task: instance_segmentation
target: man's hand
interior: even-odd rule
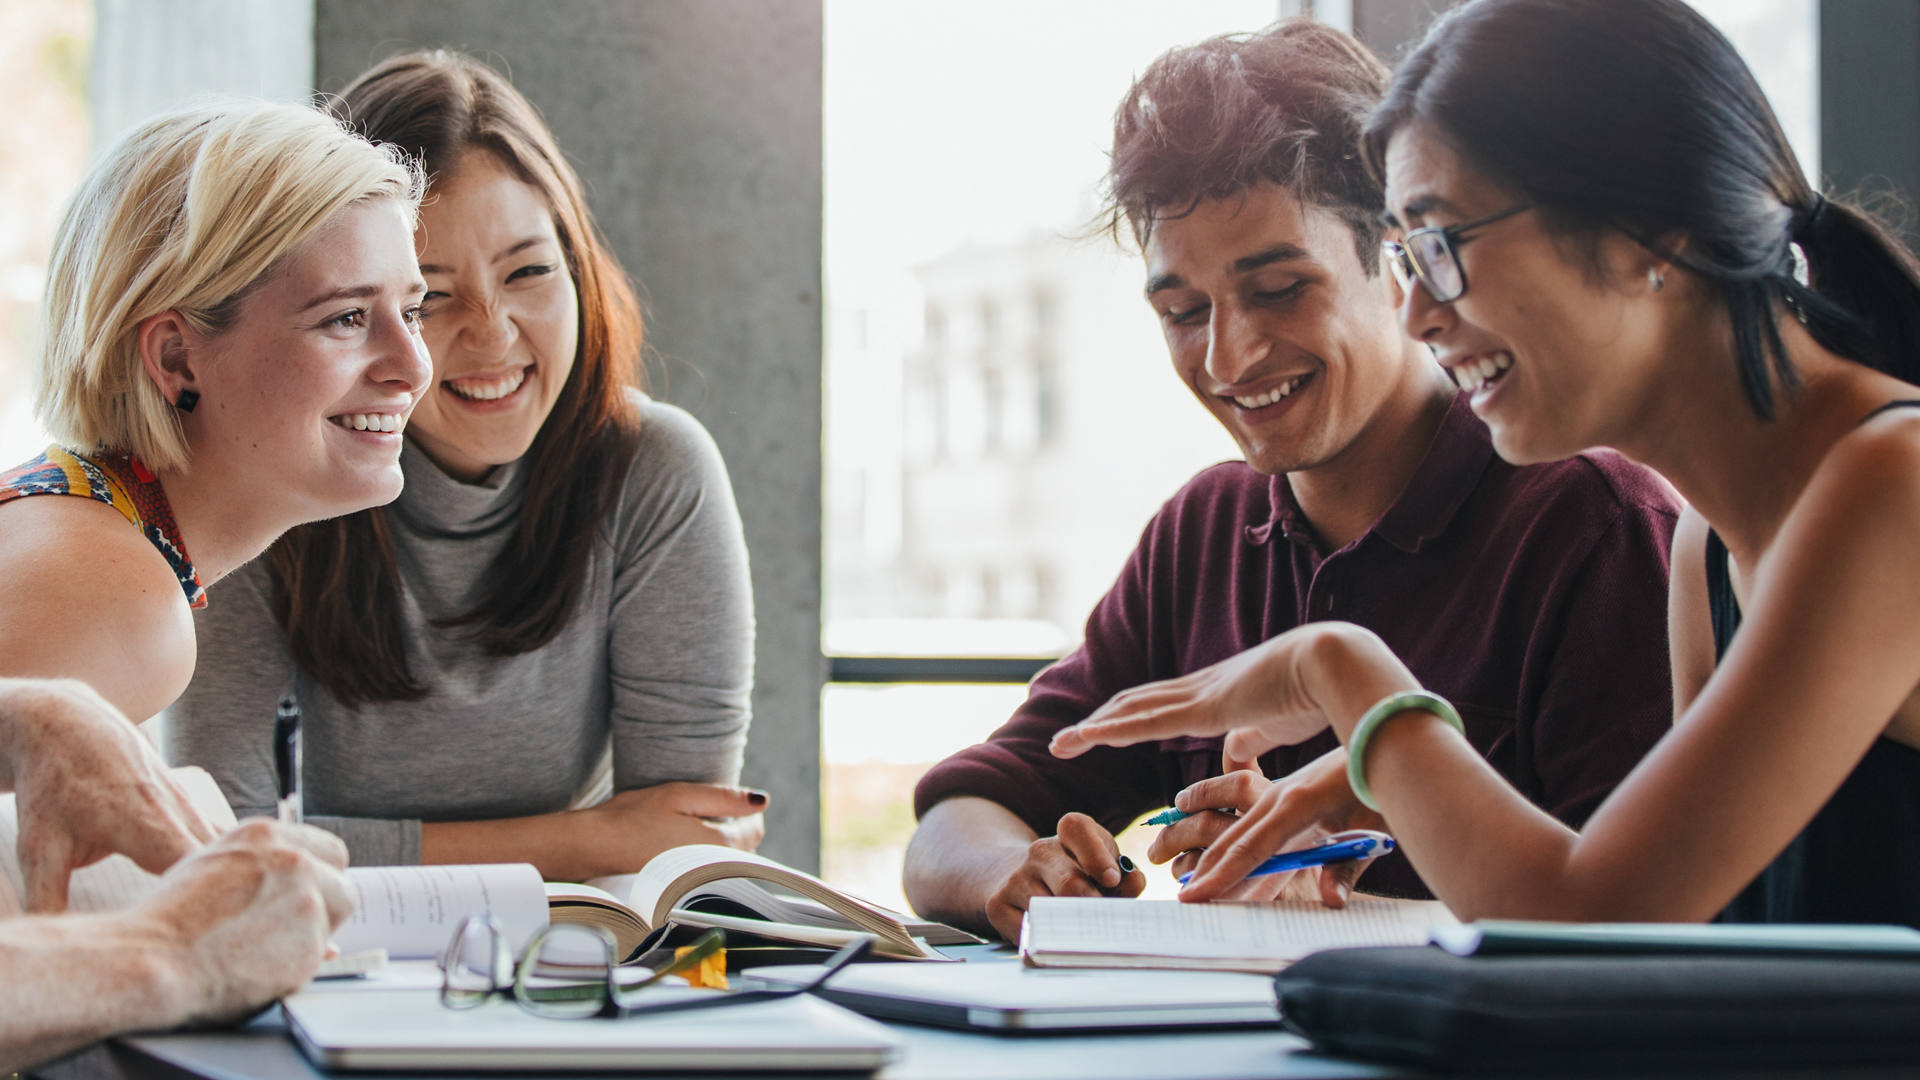
[[[1315,894],[1329,907],[1343,907],[1355,881],[1369,864],[1358,861],[1337,863],[1304,873],[1292,872],[1247,879],[1246,874],[1271,855],[1308,846],[1331,834],[1352,829],[1384,829],[1383,818],[1361,805],[1347,784],[1345,748],[1337,747],[1286,777],[1269,783],[1256,772],[1238,771],[1200,781],[1179,793],[1174,805],[1187,813],[1200,813],[1168,827],[1150,851],[1150,857],[1175,856],[1174,872],[1195,874],[1179,895],[1182,900],[1309,898]],[[1226,806],[1238,810],[1237,816],[1202,812]],[[1198,822],[1193,828],[1175,835],[1174,830]]]
[[[1115,839],[1108,831],[1087,815],[1075,812],[1064,815],[1057,824],[1057,835],[1034,840],[1026,849],[1024,860],[1013,866],[985,903],[985,915],[997,934],[1007,941],[1017,941],[1026,909],[1034,896],[1139,896],[1146,886],[1145,876],[1140,870],[1123,867]]]
[[[176,1023],[231,1020],[303,986],[327,954],[331,934],[353,911],[352,891],[343,872],[348,854],[341,840],[317,829],[252,819],[174,866],[163,876],[158,889],[131,913],[132,920],[160,943],[162,955],[170,958]]]
[[[70,680],[0,680],[0,755],[17,796],[20,824],[17,853],[24,873],[28,911],[47,914],[66,910],[70,872],[116,853],[124,854],[149,872],[161,873],[215,835],[215,828],[192,805],[188,796],[169,776],[157,753],[126,717],[86,684]]]

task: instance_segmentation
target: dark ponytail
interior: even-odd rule
[[[1822,347],[1910,382],[1920,382],[1920,264],[1893,232],[1864,208],[1823,198],[1809,183],[1756,81],[1729,41],[1683,0],[1474,0],[1444,15],[1401,66],[1363,137],[1368,164],[1380,174],[1390,137],[1413,121],[1429,124],[1485,174],[1523,193],[1541,209],[1548,228],[1582,242],[1597,275],[1599,235],[1615,229],[1716,286],[1729,313],[1741,383],[1757,416],[1771,418],[1776,392],[1790,392],[1799,384],[1778,331],[1783,313],[1798,317]]]

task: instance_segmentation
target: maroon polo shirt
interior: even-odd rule
[[[1387,512],[1356,540],[1333,552],[1319,544],[1284,478],[1261,475],[1239,461],[1211,467],[1189,482],[1153,517],[1117,581],[1089,616],[1083,645],[1035,677],[1024,705],[988,741],[956,753],[927,772],[915,790],[917,816],[949,796],[981,796],[1009,808],[1041,836],[1052,835],[1063,813],[1083,811],[1116,833],[1146,811],[1170,804],[1178,790],[1222,770],[1220,738],[1181,738],[1055,760],[1046,750],[1051,736],[1128,687],[1191,673],[1312,620],[1343,619],[1374,630],[1424,684],[1457,705],[1473,746],[1527,798],[1576,828],[1670,726],[1672,703],[1666,623],[1668,556],[1680,504],[1658,476],[1611,451],[1591,451],[1557,463],[1520,467],[1501,461],[1462,394],[1447,412],[1410,484]],[[1361,881],[1367,891],[1430,896],[1403,855],[1377,861]],[[1261,758],[1267,776],[1283,776],[1337,745],[1330,731]]]

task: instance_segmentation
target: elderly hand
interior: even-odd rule
[[[40,914],[65,910],[70,872],[118,852],[144,868],[158,874],[215,836],[215,827],[194,808],[187,794],[169,776],[157,753],[126,717],[86,684],[70,680],[8,680],[0,680],[0,767],[16,794],[20,823],[18,854],[24,873],[28,911]]]
[[[235,1019],[304,985],[328,953],[330,936],[354,910],[353,892],[344,872],[348,851],[338,838],[314,828],[251,819],[171,868],[162,878],[157,890],[132,912],[133,921],[159,943],[172,981],[171,1001],[180,1011],[173,1022],[214,1022]]]

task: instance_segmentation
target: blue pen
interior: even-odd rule
[[[1160,826],[1169,825],[1185,819],[1191,815],[1176,808],[1169,808],[1146,819],[1142,824],[1154,826]]]
[[[1331,835],[1320,844],[1313,847],[1277,854],[1265,860],[1246,875],[1250,878],[1346,861],[1368,860],[1393,851],[1396,845],[1394,839],[1385,833],[1369,830],[1352,830]],[[1178,877],[1179,884],[1185,885],[1193,875],[1189,873]]]

